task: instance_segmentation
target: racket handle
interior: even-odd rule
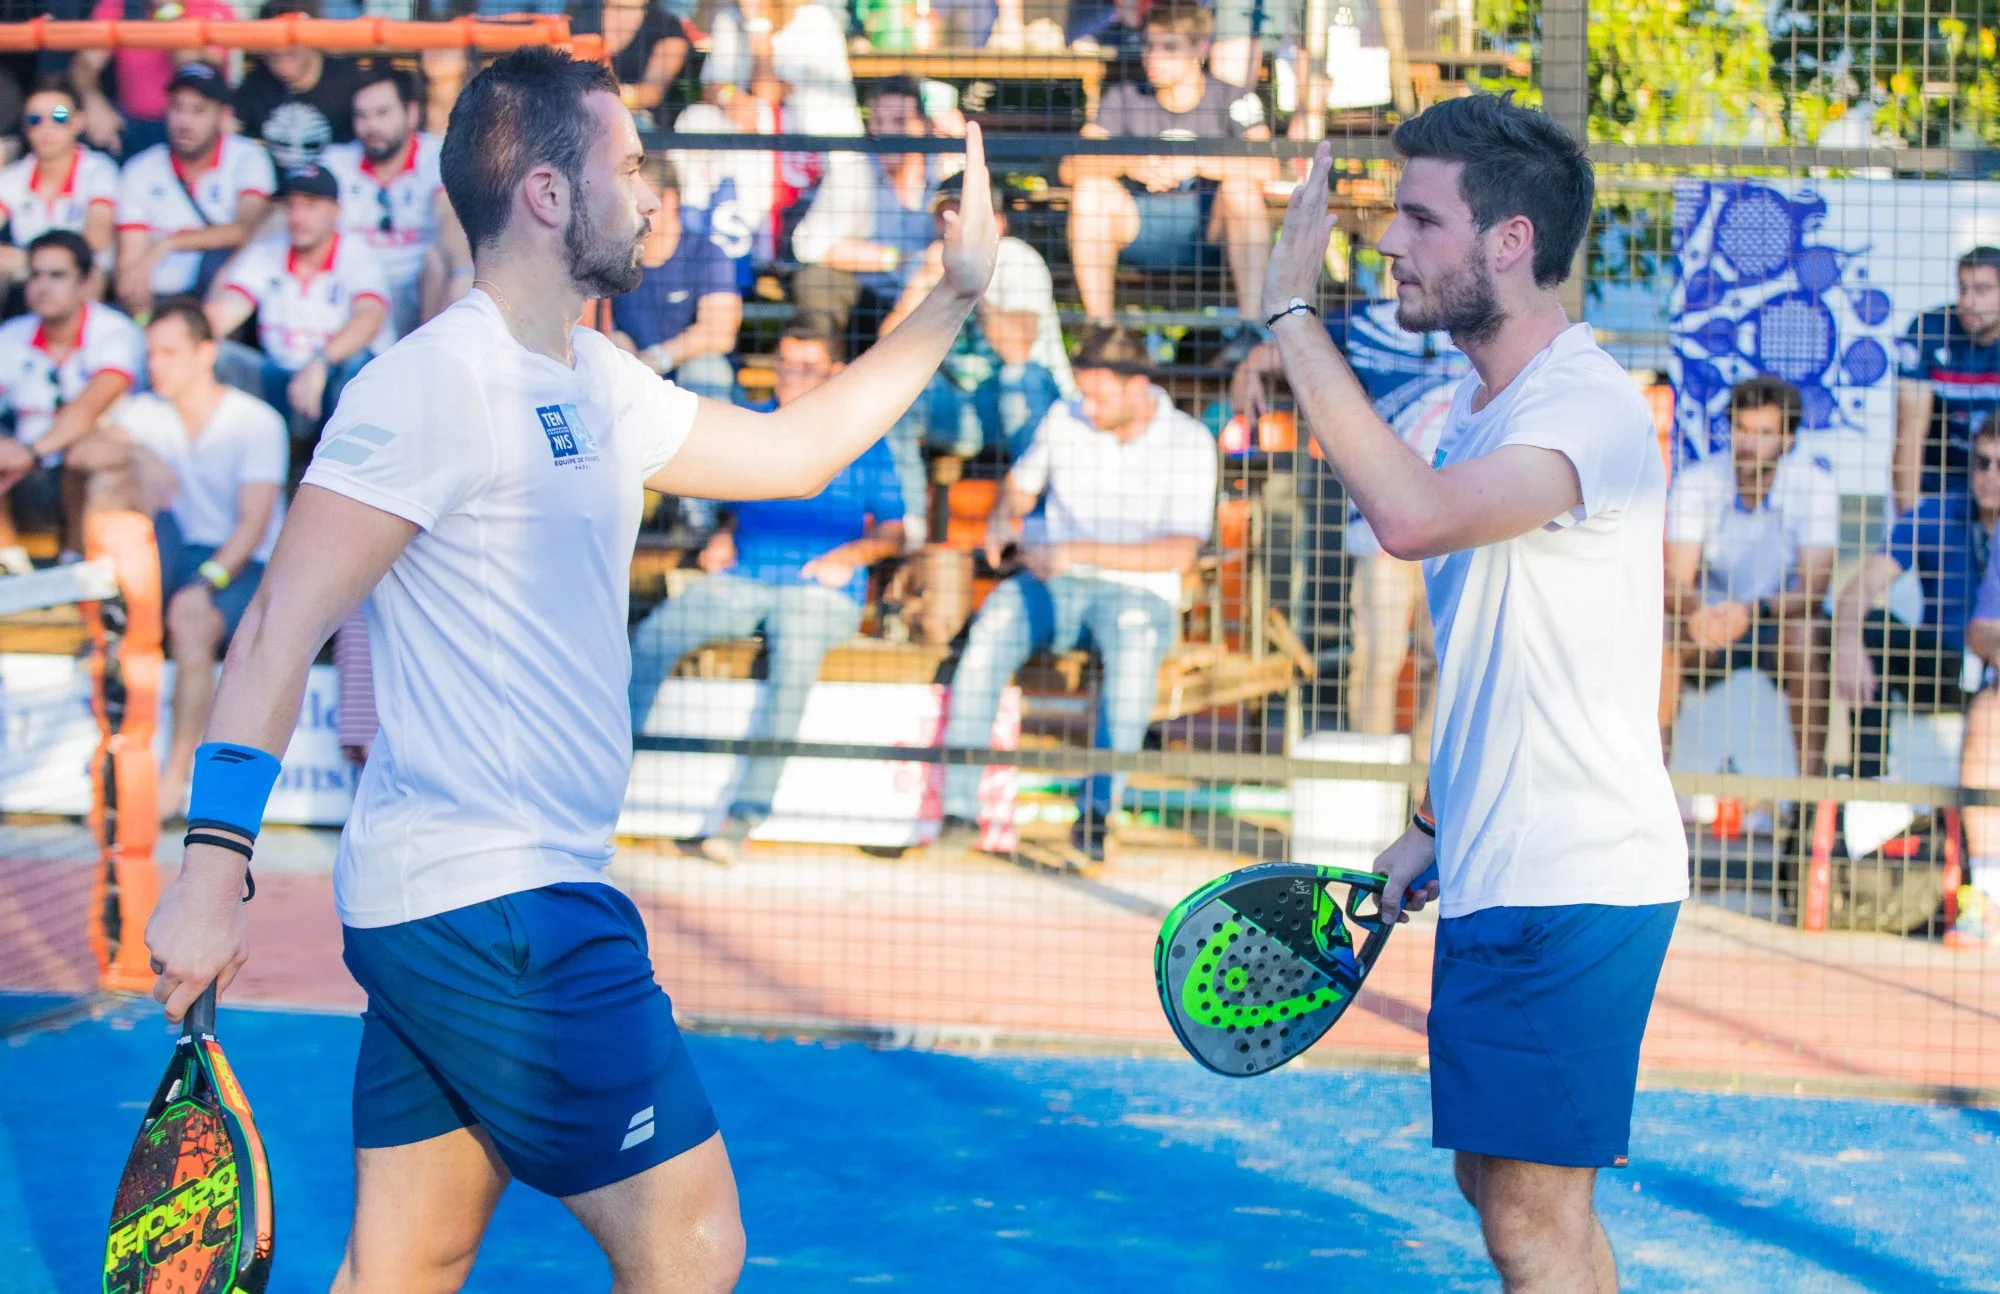
[[[1430,867],[1413,879],[1406,888],[1406,898],[1413,895],[1428,885],[1439,880],[1439,870],[1435,861]]]
[[[184,1017],[183,1026],[183,1037],[192,1038],[203,1034],[214,1035],[217,992],[217,986],[212,981],[191,1006]]]

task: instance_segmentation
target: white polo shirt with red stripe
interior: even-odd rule
[[[437,237],[434,200],[443,187],[439,165],[442,138],[426,133],[413,134],[402,165],[389,172],[378,171],[358,142],[331,145],[320,160],[341,184],[342,230],[349,238],[364,243],[376,253],[393,292],[399,330],[415,327],[425,253]]]
[[[120,373],[133,383],[141,369],[145,351],[143,333],[128,317],[104,304],[85,304],[75,344],[61,357],[53,354],[41,318],[30,313],[0,323],[0,402],[14,410],[16,439],[31,447],[49,431],[60,408],[80,397],[94,377],[103,372]]]
[[[305,367],[348,321],[358,300],[372,296],[386,309],[383,325],[370,346],[379,355],[396,339],[388,311],[391,295],[379,261],[368,247],[346,236],[334,235],[319,265],[307,264],[286,241],[267,239],[249,245],[235,260],[221,286],[249,298],[256,306],[260,348],[273,362],[290,372]]]
[[[82,234],[90,208],[100,204],[115,210],[118,201],[119,175],[117,164],[105,154],[80,146],[72,152],[70,163],[60,184],[46,187],[40,180],[39,161],[31,154],[0,170],[0,218],[8,221],[10,241],[23,248],[42,233],[58,229]]]
[[[155,238],[234,221],[241,196],[269,197],[276,189],[276,176],[270,159],[262,144],[235,134],[223,134],[206,167],[197,175],[190,175],[163,143],[138,153],[123,168],[117,202],[119,231],[143,230]],[[190,251],[163,256],[154,270],[152,286],[156,295],[187,293],[196,285],[202,253]]]

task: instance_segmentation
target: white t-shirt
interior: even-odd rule
[[[359,299],[374,298],[384,307],[384,319],[370,346],[377,353],[385,352],[396,338],[389,312],[391,291],[372,250],[348,237],[335,234],[325,260],[318,269],[304,263],[287,241],[266,239],[249,245],[234,259],[221,286],[246,296],[257,307],[257,329],[261,348],[272,361],[290,372],[304,367],[349,320]]]
[[[167,144],[154,145],[133,157],[122,170],[118,198],[118,230],[144,230],[153,238],[234,221],[239,200],[245,194],[269,198],[277,185],[271,161],[262,144],[235,134],[222,134],[208,168],[189,183],[200,205],[198,211],[180,177],[182,173]],[[154,292],[163,296],[192,290],[200,273],[201,252],[174,252],[160,259],[151,281]]]
[[[985,303],[1002,312],[1033,312],[1039,317],[1029,359],[1050,372],[1065,397],[1074,398],[1076,391],[1072,368],[1062,337],[1056,308],[1051,274],[1044,259],[1025,241],[1008,235],[999,241],[995,271],[984,298]]]
[[[1641,905],[1682,900],[1688,893],[1687,847],[1660,744],[1656,715],[1663,645],[1665,475],[1650,409],[1627,373],[1596,344],[1588,324],[1566,329],[1482,410],[1472,412],[1477,373],[1463,381],[1438,456],[1446,467],[1516,444],[1555,450],[1571,460],[1584,502],[1569,515],[1514,539],[1426,559],[1423,564],[1439,662],[1430,774],[1446,918],[1494,906]]]
[[[397,328],[414,328],[417,319],[420,282],[426,251],[436,241],[435,197],[443,188],[439,165],[441,138],[427,133],[417,133],[403,167],[388,175],[378,173],[358,142],[330,145],[320,159],[341,185],[342,228],[350,241],[366,244],[376,255],[395,297]]]
[[[38,160],[31,154],[0,170],[0,218],[8,221],[10,241],[22,248],[44,232],[56,229],[82,234],[90,207],[101,204],[115,210],[118,199],[119,177],[117,164],[105,154],[80,146],[74,152],[65,179],[51,193],[38,184]]]
[[[173,404],[150,392],[129,397],[113,410],[111,420],[126,430],[136,442],[172,469],[179,484],[170,509],[187,544],[219,548],[235,531],[240,487],[266,483],[282,489],[263,539],[250,557],[254,562],[268,562],[284,518],[283,490],[289,467],[289,438],[286,420],[268,404],[235,388],[227,388],[206,425],[191,437]]]
[[[1837,479],[1829,460],[1797,445],[1777,463],[1765,498],[1754,508],[1743,503],[1731,455],[1722,452],[1681,468],[1668,495],[1666,540],[1702,545],[1701,583],[1706,601],[1752,602],[1789,591],[1801,548],[1837,548],[1840,542],[1841,502]]]
[[[358,787],[334,867],[335,902],[342,921],[356,928],[398,923],[554,882],[601,880],[630,772],[628,585],[645,481],[672,459],[692,428],[698,401],[593,331],[574,328],[575,370],[518,345],[488,297],[475,290],[371,364],[347,386],[303,480],[422,526],[365,604],[380,732]]]
[[[60,363],[51,355],[39,316],[23,314],[0,324],[0,404],[14,410],[16,439],[31,447],[50,431],[60,406],[80,397],[94,377],[101,372],[119,373],[132,384],[143,370],[144,336],[130,319],[108,305],[87,303],[83,308],[78,341]]]
[[[1090,426],[1075,403],[1059,403],[1051,409],[1029,447],[1010,470],[1014,486],[1031,495],[1047,494],[1045,516],[1030,541],[1055,544],[1077,541],[1134,544],[1169,536],[1188,536],[1204,542],[1213,531],[1218,471],[1216,443],[1204,425],[1176,408],[1169,396],[1155,387],[1156,414],[1143,433],[1130,443]],[[1180,571],[1127,571],[1076,564],[1071,573],[1148,590],[1178,607],[1182,594]]]

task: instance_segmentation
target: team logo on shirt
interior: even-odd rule
[[[574,404],[564,403],[537,407],[535,413],[541,427],[548,439],[554,461],[559,465],[572,464],[580,465],[596,461],[597,446]]]

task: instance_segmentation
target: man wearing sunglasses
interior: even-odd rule
[[[366,66],[354,95],[353,118],[354,142],[330,145],[321,161],[340,183],[343,234],[367,245],[379,260],[390,285],[394,325],[399,336],[414,330],[421,321],[421,279],[427,256],[440,226],[455,219],[445,197],[439,166],[441,138],[418,130],[423,104],[414,77],[384,63]]]
[[[49,230],[65,230],[82,235],[97,260],[102,261],[110,250],[115,228],[118,169],[112,159],[80,145],[83,119],[73,94],[60,84],[39,89],[28,98],[22,119],[29,153],[0,172],[0,220],[6,221],[12,245],[0,246],[0,275],[9,281],[25,278],[27,267],[26,246]]]

